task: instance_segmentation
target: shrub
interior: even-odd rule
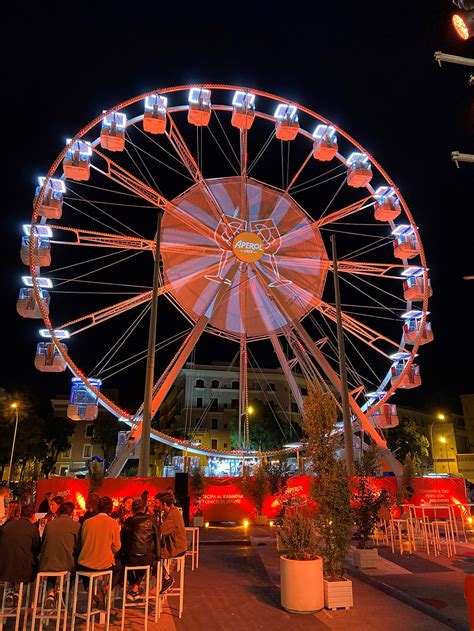
[[[279,531],[279,535],[284,548],[286,558],[293,560],[313,560],[317,558],[319,550],[318,543],[318,535],[314,520],[298,512],[291,515],[286,515],[283,521],[283,524]]]

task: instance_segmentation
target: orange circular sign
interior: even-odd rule
[[[264,253],[264,243],[260,236],[251,232],[241,232],[233,240],[232,248],[235,255],[239,260],[247,263],[259,261]]]

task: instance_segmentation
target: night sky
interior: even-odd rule
[[[127,98],[155,88],[188,83],[211,82],[251,86],[300,102],[337,122],[372,153],[400,187],[420,229],[434,291],[429,307],[436,341],[421,348],[420,359],[423,387],[397,395],[396,401],[430,410],[455,408],[460,394],[473,392],[473,281],[464,281],[462,276],[474,274],[473,247],[474,165],[462,164],[458,170],[450,158],[450,151],[474,152],[472,88],[468,88],[469,68],[447,64],[440,69],[432,57],[435,50],[472,57],[474,46],[457,40],[450,28],[451,3],[447,0],[424,2],[319,3],[308,6],[290,4],[283,12],[269,2],[264,11],[249,5],[226,3],[209,15],[190,13],[183,3],[173,15],[153,3],[88,5],[49,2],[46,9],[13,9],[11,18],[4,23],[2,59],[6,65],[3,89],[3,155],[5,159],[2,218],[3,228],[2,368],[0,385],[25,384],[47,396],[68,391],[69,373],[53,377],[36,372],[33,363],[37,326],[19,317],[14,309],[21,275],[26,272],[19,259],[20,225],[30,221],[36,177],[47,170],[63,146],[63,141],[105,109]]]

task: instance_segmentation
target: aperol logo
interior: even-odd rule
[[[261,237],[257,234],[250,232],[241,232],[234,238],[232,246],[233,251],[236,257],[241,261],[250,263],[260,260],[264,253],[264,243]]]

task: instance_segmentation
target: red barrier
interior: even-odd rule
[[[204,495],[201,504],[204,520],[209,521],[240,521],[254,518],[256,514],[255,506],[251,498],[247,497],[242,487],[242,479],[235,477],[205,478]],[[415,505],[448,504],[458,505],[466,502],[465,484],[463,478],[416,478],[413,484],[415,494],[410,503]],[[174,478],[106,478],[98,491],[99,495],[108,495],[113,498],[116,504],[125,496],[139,497],[147,489],[152,497],[159,492],[165,492],[168,486],[174,486]],[[75,502],[81,509],[85,509],[85,503],[89,490],[89,483],[87,479],[79,479],[55,477],[50,479],[38,481],[37,504],[43,499],[46,492],[51,491],[56,495],[61,495],[67,500]],[[314,509],[310,497],[310,483],[317,483],[317,477],[296,476],[289,479],[284,499],[292,504],[300,505],[309,510]],[[384,487],[394,498],[397,492],[397,481],[395,477],[371,478],[371,485],[380,490]],[[268,494],[264,501],[263,513],[271,519],[276,517],[280,509],[280,501]],[[191,499],[191,517],[196,509]]]

